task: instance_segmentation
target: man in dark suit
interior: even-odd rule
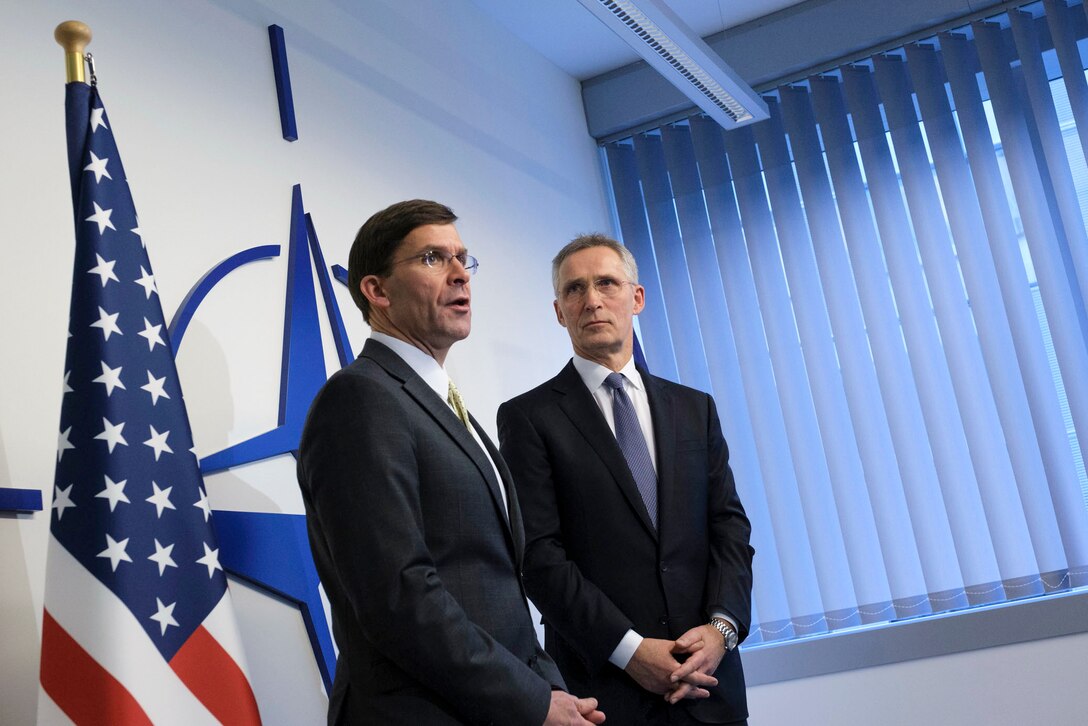
[[[713,398],[706,394],[653,376],[633,363],[633,318],[645,305],[635,262],[626,247],[602,235],[585,235],[568,244],[552,261],[556,315],[571,337],[575,357],[554,379],[500,406],[498,418],[501,450],[517,481],[526,525],[525,583],[530,596],[543,615],[547,647],[571,688],[594,693],[614,724],[747,723],[744,677],[736,644],[748,635],[753,551],[749,545],[750,525],[737,495]]]
[[[520,577],[524,540],[521,515],[508,469],[491,441],[465,408],[442,365],[452,344],[470,334],[470,276],[478,264],[459,239],[452,210],[434,202],[416,200],[395,204],[370,218],[358,233],[349,256],[349,280],[353,297],[373,331],[358,360],[332,376],[315,398],[300,443],[298,470],[315,562],[331,605],[339,658],[329,709],[329,724],[590,724],[604,720],[593,699],[578,699],[568,694],[552,659],[539,648]]]

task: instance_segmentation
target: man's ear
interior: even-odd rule
[[[376,275],[371,274],[362,278],[359,284],[360,291],[373,308],[386,309],[390,306],[390,301],[385,288],[383,280]]]
[[[553,306],[556,314],[557,320],[562,327],[566,328],[567,326],[563,313],[558,300],[553,301]]]
[[[645,306],[645,290],[643,286],[636,283],[634,293],[634,299],[633,314],[638,315]]]

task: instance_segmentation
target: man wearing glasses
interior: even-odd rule
[[[525,585],[544,618],[547,648],[573,691],[592,692],[612,722],[633,725],[652,724],[747,723],[744,677],[736,646],[747,634],[750,618],[751,568],[750,525],[736,492],[715,404],[709,395],[650,375],[633,361],[633,319],[646,304],[634,257],[621,244],[602,235],[584,235],[564,247],[553,260],[554,307],[573,344],[574,358],[555,378],[499,407],[498,421],[501,449],[518,485],[526,526]]]
[[[298,470],[314,559],[331,605],[339,658],[329,709],[329,724],[589,724],[604,721],[593,700],[568,695],[554,662],[538,645],[519,577],[525,533],[509,472],[497,450],[464,406],[443,365],[451,345],[469,335],[471,319],[470,277],[479,265],[460,241],[450,208],[432,201],[414,200],[395,204],[371,217],[359,231],[349,255],[349,287],[372,332],[357,360],[333,376],[314,399],[300,443]]]

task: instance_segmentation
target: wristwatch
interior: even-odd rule
[[[723,619],[715,617],[710,620],[709,624],[721,633],[726,651],[732,651],[738,645],[738,635],[733,625],[727,621]]]

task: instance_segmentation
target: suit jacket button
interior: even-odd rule
[[[669,571],[669,567],[665,564],[662,564],[660,568],[661,572],[666,573]]]
[[[659,623],[663,625],[666,625],[668,621],[668,617],[663,616],[659,618]]]

